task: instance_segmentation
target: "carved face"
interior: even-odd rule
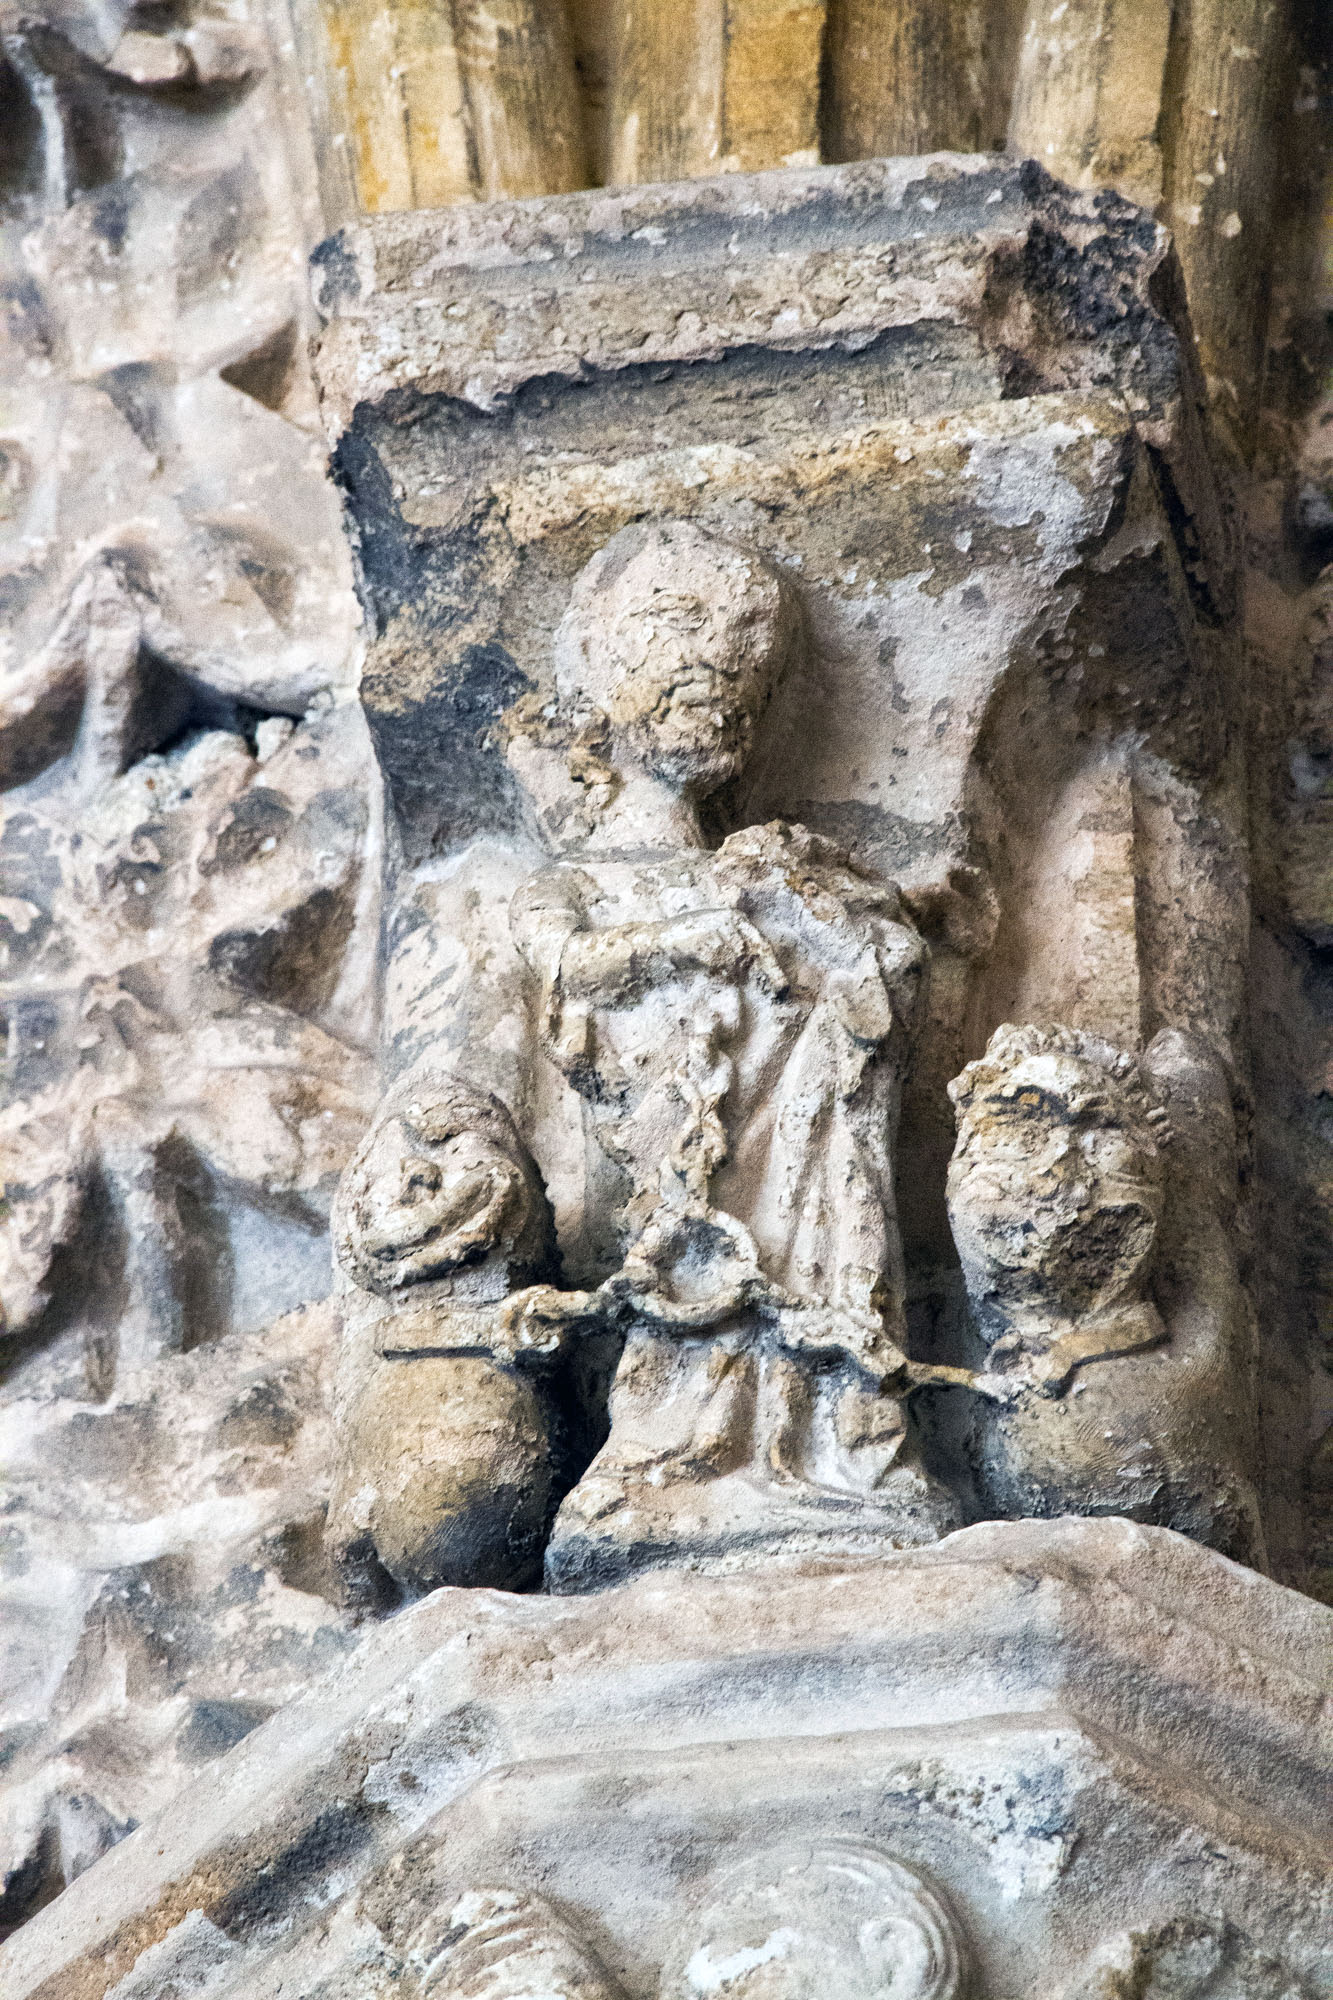
[[[1057,1048],[1024,1054],[976,1085],[967,1096],[947,1183],[952,1230],[974,1298],[1000,1310],[1048,1314],[1061,1318],[1104,1311],[1135,1292],[1150,1256],[1161,1213],[1160,1165],[1155,1143],[1120,1080],[1094,1062]]]
[[[334,1235],[340,1261],[355,1281],[370,1291],[387,1293],[413,1283],[437,1278],[503,1250],[522,1263],[543,1228],[542,1196],[502,1133],[487,1128],[495,1121],[479,1114],[470,1124],[455,1106],[425,1110],[414,1105],[409,1112],[384,1118],[368,1136],[347,1170],[335,1204]]]
[[[562,683],[575,698],[594,703],[610,721],[615,761],[643,767],[695,797],[704,797],[742,769],[751,749],[757,723],[793,646],[800,619],[787,586],[756,555],[684,523],[624,529],[590,562],[579,577],[559,640]]]

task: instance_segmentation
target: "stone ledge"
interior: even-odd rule
[[[477,1786],[554,1758],[638,1765],[677,1755],[714,1770],[718,1754],[782,1766],[790,1739],[825,1741],[845,1779],[873,1735],[900,1746],[923,1727],[955,1745],[1001,1730],[1057,1727],[1114,1764],[1126,1814],[1172,1809],[1198,1865],[1242,1824],[1255,1852],[1240,1868],[1247,1906],[1265,1869],[1286,1888],[1270,1902],[1299,1946],[1303,1925],[1316,1963],[1313,1902],[1294,1891],[1326,1844],[1333,1613],[1170,1533],[1110,1519],[978,1525],[939,1544],[846,1569],[714,1578],[680,1573],[573,1600],[444,1590],[369,1633],[353,1655],[181,1793],[166,1815],[120,1844],[0,1951],[0,1988],[9,2000],[98,2000],[196,1910],[237,1948],[256,1996],[257,1967],[316,1924],[418,1837],[443,1813],[485,1830],[468,1803]]]
[[[343,429],[358,403],[378,403],[397,389],[458,396],[486,410],[539,376],[576,380],[591,370],[716,360],[738,348],[856,350],[887,330],[927,320],[970,330],[974,367],[988,351],[997,394],[1023,392],[1004,385],[1006,313],[1021,299],[1040,316],[1046,387],[1114,386],[1146,416],[1178,392],[1182,350],[1150,289],[1170,242],[1150,216],[1116,195],[1073,196],[1036,165],[988,155],[940,155],[801,169],[370,218],[345,228],[314,253],[315,294],[327,321],[316,366],[333,432]]]

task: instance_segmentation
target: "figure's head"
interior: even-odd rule
[[[800,611],[789,584],[754,553],[682,521],[623,528],[592,558],[578,577],[557,638],[557,667],[562,694],[571,705],[601,710],[610,725],[613,762],[645,769],[700,800],[741,771],[750,753],[758,720],[800,640]]]
[[[545,1194],[509,1116],[497,1100],[446,1075],[415,1079],[408,1088],[393,1092],[344,1174],[333,1208],[334,1243],[342,1267],[363,1288],[383,1295],[489,1261],[496,1262],[502,1290],[512,1274],[521,1280],[538,1273],[549,1259],[550,1217]]]
[[[955,1923],[936,1891],[913,1871],[874,1847],[831,1840],[817,1845],[796,1845],[744,1861],[718,1878],[699,1933],[689,1935],[662,1981],[662,2000],[824,2000],[960,2000],[966,1988],[966,1954]]]
[[[1162,1210],[1161,1143],[1168,1133],[1165,1113],[1147,1098],[1133,1059],[1093,1037],[1065,1029],[1003,1026],[996,1030],[983,1057],[969,1065],[948,1089],[958,1111],[958,1136],[948,1175],[948,1214],[972,1297],[1001,1316],[1029,1314],[1063,1318],[1101,1313],[1137,1296],[1151,1255]]]

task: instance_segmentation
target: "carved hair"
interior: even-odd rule
[[[1174,1137],[1167,1111],[1147,1089],[1136,1058],[1091,1033],[1057,1024],[1038,1025],[1005,1023],[993,1032],[984,1055],[971,1063],[948,1086],[948,1094],[961,1114],[967,1114],[978,1101],[1013,1098],[1023,1087],[1014,1082],[1013,1071],[1027,1059],[1047,1055],[1066,1055],[1101,1073],[1114,1088],[1119,1121],[1134,1135],[1150,1159]]]
[[[802,625],[800,605],[788,580],[752,550],[684,521],[633,524],[619,531],[586,564],[575,580],[567,612],[556,636],[557,679],[563,702],[572,710],[604,709],[620,677],[652,656],[655,613],[684,599],[693,601],[727,633],[727,657],[717,665],[762,670],[773,684],[790,660]]]

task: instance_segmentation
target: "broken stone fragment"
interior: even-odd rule
[[[190,50],[182,41],[170,36],[132,30],[121,37],[107,63],[107,68],[113,73],[142,88],[151,89],[178,86],[194,80],[196,71]]]

